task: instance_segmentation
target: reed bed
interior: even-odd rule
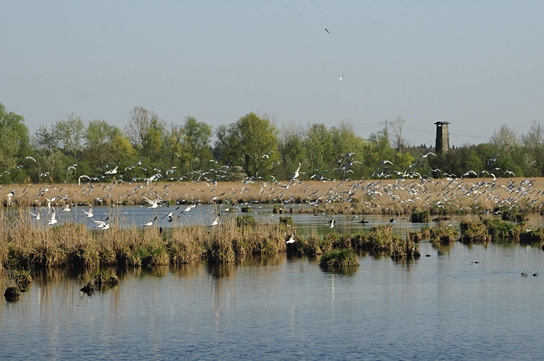
[[[5,210],[0,212],[0,217],[11,219],[5,222],[1,230],[0,255],[4,265],[20,269],[89,269],[113,267],[143,267],[179,265],[202,262],[215,265],[240,263],[248,255],[274,255],[284,253],[292,253],[300,255],[319,256],[332,250],[349,249],[379,254],[386,254],[396,259],[418,256],[417,245],[413,241],[394,235],[390,225],[372,228],[369,232],[362,232],[354,236],[332,232],[322,237],[315,234],[306,237],[294,236],[294,243],[286,243],[294,227],[279,222],[275,224],[267,224],[256,222],[239,222],[239,218],[234,217],[219,226],[212,227],[208,226],[175,227],[165,230],[156,227],[132,229],[116,228],[105,230],[88,230],[84,224],[67,223],[52,227],[36,227],[25,209],[10,209],[8,218]]]
[[[76,184],[11,185],[4,188],[6,194],[13,190],[15,195],[9,199],[12,205],[42,207],[49,206],[62,207],[67,204],[76,205],[137,205],[146,204],[144,198],[157,199],[166,204],[212,203],[225,205],[255,203],[278,204],[277,212],[285,214],[299,212],[341,214],[378,214],[395,216],[427,211],[432,215],[461,214],[477,214],[499,210],[512,213],[544,212],[544,178],[526,179],[517,178],[481,179],[459,179],[423,179],[318,181],[304,180],[290,184],[278,182],[255,181],[235,182],[187,182],[177,181],[148,183],[128,183],[124,182]],[[303,208],[299,205],[312,205]]]
[[[495,223],[497,219],[484,219],[481,224],[466,224],[462,237],[464,242],[485,242],[489,235],[493,239],[509,239],[528,242],[542,242],[544,231],[527,232],[522,225],[528,212],[543,212],[544,182],[539,178],[534,180],[518,179],[453,179],[350,180],[321,182],[305,180],[288,185],[276,182],[221,182],[214,184],[203,182],[173,182],[144,184],[108,183],[53,185],[12,185],[11,206],[0,209],[0,262],[24,269],[82,268],[87,269],[112,266],[137,267],[179,265],[205,261],[214,266],[239,263],[248,255],[272,255],[286,252],[301,255],[320,256],[333,250],[350,249],[377,254],[386,254],[396,259],[419,256],[417,242],[429,237],[434,244],[450,245],[460,236],[453,227],[444,227],[427,230],[428,234],[411,234],[405,239],[394,235],[390,226],[381,226],[353,236],[331,233],[324,237],[314,234],[304,237],[294,235],[294,243],[286,244],[286,240],[292,232],[288,215],[297,212],[336,214],[353,214],[412,215],[412,220],[426,222],[432,215],[442,219],[450,215],[491,214],[502,214],[505,223]],[[274,225],[257,223],[251,215],[233,216],[218,226],[175,227],[164,231],[156,227],[132,229],[122,227],[105,230],[90,231],[83,225],[68,223],[53,227],[37,227],[32,224],[26,206],[59,207],[65,205],[101,205],[144,204],[145,198],[156,199],[168,204],[221,204],[225,205],[256,203],[272,203],[277,205],[274,212],[281,213],[283,222]],[[522,221],[516,224],[507,220]]]

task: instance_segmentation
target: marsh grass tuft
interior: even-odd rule
[[[119,284],[119,280],[117,276],[111,272],[106,270],[102,270],[96,274],[93,279],[84,285],[80,290],[88,295],[92,295],[95,291],[95,290],[100,291],[105,291]]]
[[[423,210],[425,211],[416,211],[412,212],[410,219],[411,222],[414,223],[428,223],[430,220],[430,212],[427,210]]]
[[[487,227],[483,223],[474,221],[462,221],[460,224],[461,233],[460,242],[465,244],[480,243],[486,244],[491,241],[491,236],[488,231]]]
[[[500,219],[493,219],[484,219],[483,222],[492,238],[493,241],[508,240],[514,242],[519,242],[520,238],[521,230],[521,225],[517,224],[507,221]]]
[[[441,227],[431,228],[430,233],[431,242],[433,246],[453,244],[459,236],[458,230],[453,227],[449,226]]]
[[[339,249],[337,250],[333,250],[326,253],[322,255],[319,265],[326,270],[347,270],[355,268],[359,266],[359,261],[358,261],[356,252],[352,249]]]
[[[15,275],[14,280],[21,292],[26,292],[29,288],[33,281],[33,279],[29,271],[27,270],[21,270],[19,271],[15,271]]]

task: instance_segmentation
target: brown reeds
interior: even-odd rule
[[[413,215],[413,221],[426,221],[431,214],[443,217],[453,214],[481,214],[501,211],[511,219],[524,221],[526,213],[542,211],[540,203],[530,199],[543,189],[540,178],[529,185],[521,180],[513,186],[513,180],[503,179],[485,182],[481,180],[443,180],[418,179],[414,180],[400,180],[325,182],[297,182],[288,187],[279,183],[253,182],[244,186],[239,182],[221,182],[213,186],[206,183],[142,184],[118,184],[48,185],[49,191],[38,192],[31,186],[14,186],[15,193],[10,207],[0,209],[0,262],[22,269],[81,268],[86,269],[109,266],[138,267],[186,264],[203,261],[216,265],[240,262],[247,255],[270,255],[287,252],[303,255],[318,256],[335,249],[351,249],[377,254],[387,254],[395,258],[418,256],[417,242],[430,237],[436,244],[452,244],[458,235],[453,227],[433,228],[426,234],[412,234],[406,239],[394,235],[391,226],[376,227],[354,236],[331,233],[324,237],[313,234],[306,237],[295,235],[293,243],[286,244],[287,237],[293,233],[292,219],[283,216],[280,223],[272,225],[262,224],[247,214],[229,220],[215,227],[176,227],[163,231],[157,228],[125,229],[122,225],[106,230],[89,231],[84,225],[69,223],[56,226],[35,226],[27,210],[19,206],[47,206],[46,196],[50,194],[58,195],[52,206],[58,207],[65,203],[84,205],[98,204],[114,206],[122,204],[142,204],[144,197],[154,199],[158,197],[168,204],[227,203],[283,203],[274,210],[284,216],[292,213],[360,214]],[[528,233],[522,225],[496,224],[494,220],[483,220],[485,227],[493,239],[506,238],[519,241],[521,237],[528,242],[542,242],[541,232]],[[516,189],[530,189],[531,193],[513,199],[512,192]],[[487,239],[482,232],[480,241]],[[483,198],[484,190],[490,195]]]
[[[501,207],[508,210],[509,214],[517,214],[516,208],[523,212],[538,212],[543,210],[540,202],[535,202],[536,197],[544,190],[544,182],[541,177],[528,182],[522,179],[504,179],[495,180],[485,179],[421,179],[331,181],[325,182],[307,180],[291,184],[287,189],[287,184],[259,181],[250,182],[245,185],[241,182],[219,182],[213,185],[205,182],[181,182],[141,184],[117,183],[69,184],[44,184],[40,193],[35,185],[14,185],[10,187],[15,191],[11,204],[15,206],[47,206],[47,197],[56,196],[51,206],[61,207],[65,204],[80,205],[140,205],[145,203],[143,197],[154,199],[158,197],[168,204],[208,203],[225,204],[248,204],[249,202],[279,204],[275,211],[279,213],[311,212],[345,214],[360,214],[409,215],[414,212],[428,211],[433,215],[456,214],[473,214]],[[314,204],[310,207],[300,207],[299,204]]]
[[[293,252],[300,255],[317,256],[335,249],[350,249],[390,255],[394,258],[412,257],[418,255],[416,243],[393,234],[391,226],[380,226],[354,236],[332,232],[322,237],[314,233],[306,238],[295,234],[293,243],[287,244],[287,240],[293,231],[293,227],[283,223],[271,224],[255,222],[240,222],[240,218],[232,218],[217,226],[208,226],[176,227],[166,230],[152,227],[127,229],[114,227],[106,230],[88,230],[84,224],[65,223],[54,227],[48,226],[37,227],[24,209],[20,209],[17,215],[11,214],[11,221],[3,223],[0,246],[0,258],[4,259],[11,267],[22,269],[53,269],[57,268],[90,269],[115,266],[122,267],[142,267],[186,264],[203,261],[217,265],[241,262],[248,255],[274,255],[286,252]],[[0,217],[5,217],[5,211],[0,211]]]

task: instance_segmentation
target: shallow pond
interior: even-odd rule
[[[458,242],[449,249],[436,250],[428,243],[421,243],[421,259],[408,262],[396,262],[388,258],[360,257],[360,267],[349,276],[321,271],[315,259],[280,256],[267,259],[249,259],[239,265],[210,268],[205,265],[132,271],[120,275],[120,285],[89,297],[78,290],[91,275],[70,275],[66,272],[52,272],[45,276],[36,275],[31,288],[16,303],[0,302],[0,360],[144,359],[155,360],[349,360],[538,360],[544,353],[541,332],[544,319],[540,307],[544,294],[544,252],[536,247],[496,245],[466,247]],[[0,275],[3,291],[8,281],[7,275]]]
[[[285,208],[288,210],[293,209],[293,213],[276,214],[272,212],[274,206],[269,204],[253,204],[250,213],[241,212],[242,206],[238,205],[233,207],[215,207],[210,205],[200,205],[190,210],[185,212],[186,206],[180,206],[160,207],[153,209],[143,206],[93,207],[94,220],[108,220],[112,227],[130,228],[141,227],[154,219],[153,226],[166,228],[176,226],[211,225],[219,213],[220,224],[232,221],[236,216],[251,215],[259,222],[272,223],[278,223],[281,216],[291,217],[300,235],[315,232],[322,235],[329,232],[350,233],[356,233],[362,230],[367,230],[376,225],[392,224],[395,233],[403,235],[409,230],[417,230],[424,226],[433,227],[451,225],[458,227],[461,220],[470,218],[472,216],[453,216],[449,220],[441,222],[419,223],[411,223],[408,216],[395,217],[382,215],[355,216],[351,215],[335,215],[334,228],[330,228],[329,220],[333,217],[322,213],[312,214],[310,205],[292,205]],[[75,207],[69,212],[57,211],[58,225],[68,222],[85,223],[89,229],[97,229],[96,224],[87,217],[83,211],[88,211],[89,207]],[[538,214],[529,215],[528,227],[535,228],[544,227],[544,218]],[[52,227],[47,225],[50,214],[43,208],[40,220],[31,220],[36,227]],[[170,223],[168,216],[171,211],[174,217]],[[226,208],[232,209],[227,213]],[[31,209],[32,213],[38,211]],[[367,222],[362,224],[363,219]]]

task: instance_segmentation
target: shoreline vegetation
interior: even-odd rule
[[[23,270],[66,269],[98,269],[108,267],[147,267],[167,265],[175,266],[204,261],[211,265],[234,264],[251,255],[272,255],[285,252],[296,256],[325,257],[327,265],[356,266],[352,251],[360,255],[388,256],[395,260],[415,259],[420,257],[418,243],[428,240],[436,247],[449,247],[457,241],[467,244],[506,241],[524,243],[542,247],[544,240],[544,229],[529,230],[526,226],[526,214],[542,211],[542,180],[514,179],[485,180],[479,179],[405,179],[405,180],[302,182],[286,185],[266,182],[184,183],[121,184],[47,185],[12,185],[8,191],[12,192],[0,210],[0,261],[4,267]],[[276,224],[263,224],[254,220],[250,213],[235,213],[217,226],[177,226],[165,229],[158,227],[126,229],[113,226],[106,230],[89,230],[84,224],[68,223],[41,228],[33,227],[29,207],[62,207],[66,205],[99,205],[110,206],[147,204],[146,197],[165,205],[198,204],[214,204],[220,211],[228,205],[249,206],[253,203],[273,203],[275,212],[284,214],[283,221]],[[433,219],[474,216],[461,221],[460,232],[452,226],[425,228],[402,237],[393,233],[393,225],[376,226],[356,234],[330,233],[324,236],[313,233],[303,237],[296,233],[295,227],[289,224],[289,213],[308,212],[333,214],[353,214],[363,218],[367,214],[407,215],[412,222],[428,222]]]

